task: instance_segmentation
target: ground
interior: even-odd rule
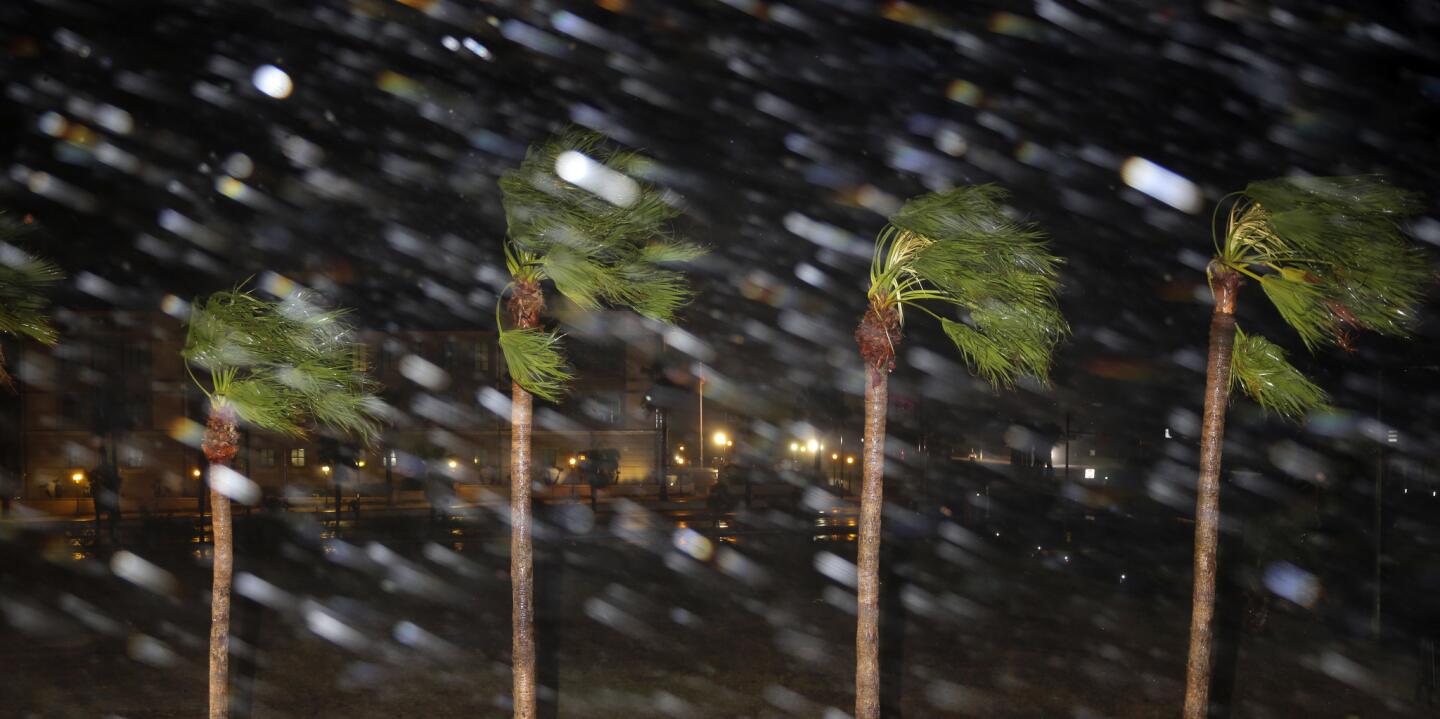
[[[536,563],[543,716],[595,719],[653,717],[843,717],[853,702],[853,596],[847,585],[854,555],[844,514],[814,528],[812,518],[768,514],[726,519],[724,528],[695,518],[683,524],[625,503],[592,524],[585,508],[550,508]],[[242,522],[237,568],[236,659],[232,672],[238,716],[256,719],[507,716],[509,628],[507,544],[501,518],[489,512],[434,524],[415,518],[328,526],[310,515]],[[1183,693],[1189,581],[1167,587],[1177,572],[1137,564],[1124,581],[1083,565],[1081,545],[1037,553],[989,540],[953,524],[909,526],[886,538],[885,694],[891,717],[1174,717]],[[119,543],[96,546],[78,523],[65,531],[9,528],[1,545],[0,691],[8,716],[164,718],[203,715],[208,576],[207,547],[185,527],[122,530]],[[1216,694],[1232,689],[1244,717],[1424,717],[1414,699],[1415,660],[1399,650],[1349,638],[1308,611],[1276,601],[1261,633],[1243,633],[1236,671],[1219,671]]]

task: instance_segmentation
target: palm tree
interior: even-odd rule
[[[29,338],[50,346],[57,342],[57,334],[45,312],[48,301],[44,293],[47,286],[63,278],[63,273],[51,262],[31,256],[10,243],[21,237],[28,229],[0,215],[0,333]],[[12,379],[7,369],[3,349],[0,347],[0,385],[12,386]]]
[[[1284,178],[1251,183],[1245,190],[1224,197],[1215,213],[1229,202],[1223,234],[1214,238],[1216,253],[1206,270],[1214,301],[1210,332],[1197,493],[1192,614],[1184,717],[1201,719],[1207,714],[1219,515],[1219,483],[1226,405],[1236,385],[1266,409],[1296,419],[1327,404],[1326,394],[1286,361],[1285,351],[1261,336],[1241,332],[1234,318],[1238,290],[1245,279],[1256,282],[1283,319],[1312,351],[1327,343],[1349,349],[1353,331],[1366,330],[1403,337],[1413,329],[1416,308],[1429,275],[1424,254],[1407,244],[1397,223],[1420,208],[1415,196],[1370,176],[1318,178]]]
[[[309,424],[335,429],[368,441],[378,430],[375,384],[355,369],[356,343],[342,311],[320,310],[307,292],[296,292],[280,302],[267,301],[239,288],[214,294],[192,306],[186,340],[182,353],[193,380],[210,401],[202,448],[210,467],[213,537],[213,587],[209,652],[209,719],[225,719],[228,715],[228,680],[229,626],[233,547],[230,500],[233,495],[242,494],[248,483],[226,467],[238,450],[238,423],[292,437],[303,437]],[[195,376],[192,367],[208,373],[208,383]]]
[[[888,383],[902,335],[906,309],[935,317],[973,371],[996,386],[1009,386],[1025,375],[1046,383],[1054,347],[1069,330],[1056,304],[1059,260],[1050,254],[1041,231],[1007,217],[1001,205],[1007,194],[997,186],[979,185],[932,193],[908,201],[877,236],[869,278],[868,307],[854,335],[866,368],[865,419],[859,537],[856,699],[856,719],[879,718],[879,557]],[[953,321],[939,313],[947,310],[958,315]]]
[[[500,179],[508,228],[503,250],[512,280],[507,288],[508,328],[497,307],[499,342],[512,378],[511,497],[511,551],[514,717],[530,719],[536,715],[535,697],[530,489],[532,395],[557,402],[572,376],[560,349],[560,334],[543,329],[540,317],[546,306],[542,283],[548,280],[559,293],[585,311],[607,306],[629,308],[650,319],[668,323],[691,296],[683,274],[667,265],[696,259],[705,252],[699,246],[675,239],[667,227],[679,213],[659,189],[633,177],[644,170],[646,162],[636,154],[609,149],[598,134],[572,130],[530,150],[521,166]]]

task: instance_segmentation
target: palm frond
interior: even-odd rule
[[[1432,274],[1425,254],[1406,240],[1399,222],[1422,208],[1416,194],[1392,186],[1375,176],[1284,178],[1251,183],[1232,209],[1220,261],[1259,281],[1285,320],[1295,328],[1311,350],[1322,344],[1347,345],[1350,331],[1367,330],[1404,337],[1414,330],[1417,310]]]
[[[57,334],[46,312],[49,302],[45,293],[50,286],[64,277],[63,272],[53,263],[33,256],[11,243],[21,238],[28,229],[0,215],[0,332],[28,337],[47,345],[53,345],[57,340]]]
[[[288,434],[302,433],[304,424],[313,423],[343,431],[368,442],[379,430],[376,382],[353,370],[356,344],[352,330],[344,320],[345,312],[323,309],[312,295],[296,294],[280,302],[268,302],[238,288],[214,294],[193,306],[182,356],[188,363],[210,372],[210,387],[202,386],[217,404],[233,406],[240,419],[260,429]]]
[[[529,393],[549,401],[558,402],[563,395],[568,384],[573,378],[560,347],[560,334],[533,329],[502,329],[499,335],[499,345],[503,353],[512,379]]]
[[[506,250],[507,266],[518,280],[539,282],[548,278],[559,292],[584,309],[591,310],[608,305],[632,309],[647,317],[669,322],[691,296],[682,274],[667,265],[692,261],[706,254],[704,247],[673,238],[668,223],[679,214],[661,190],[635,177],[648,161],[638,155],[610,148],[600,134],[570,130],[530,150],[520,167],[500,178],[508,226]],[[623,203],[605,193],[605,183],[620,183],[631,190]],[[576,156],[586,158],[579,164],[592,182],[570,170],[562,179],[559,163],[576,161]]]
[[[1007,193],[992,185],[979,185],[928,194],[905,203],[877,239],[869,292],[872,305],[894,305],[903,320],[906,307],[938,315],[926,303],[938,303],[941,310],[958,311],[964,319],[957,321],[941,317],[942,327],[975,372],[996,385],[1010,385],[1023,375],[1047,382],[1052,351],[1069,330],[1057,307],[1059,259],[1050,254],[1042,232],[1005,214],[1002,203]]]
[[[1284,350],[1261,336],[1247,334],[1237,328],[1231,363],[1231,393],[1238,387],[1266,410],[1297,420],[1312,412],[1328,408],[1328,395],[1287,361]]]

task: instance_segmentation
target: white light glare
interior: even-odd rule
[[[272,65],[263,65],[255,70],[252,76],[252,82],[257,89],[266,95],[276,99],[285,99],[290,95],[293,89],[293,84],[289,75],[279,68]]]
[[[1121,170],[1122,179],[1127,185],[1176,209],[1193,215],[1201,210],[1203,201],[1199,188],[1192,182],[1174,172],[1141,157],[1132,156],[1123,163]]]
[[[562,179],[597,195],[616,206],[626,207],[634,203],[638,197],[640,190],[638,184],[634,180],[595,161],[578,152],[566,151],[556,158],[556,173]]]

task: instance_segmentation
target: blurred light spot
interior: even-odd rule
[[[639,196],[640,188],[635,181],[621,173],[607,167],[578,152],[566,151],[556,158],[556,174],[562,179],[597,195],[616,206],[627,207],[634,203]]]
[[[217,191],[221,194],[231,199],[239,201],[246,199],[250,192],[249,187],[244,183],[230,176],[223,176],[215,179],[215,186]]]
[[[834,581],[849,587],[855,587],[857,583],[857,570],[854,564],[830,552],[820,552],[815,555],[814,564],[817,571]]]
[[[172,421],[168,429],[169,436],[177,441],[192,447],[199,448],[203,438],[204,428],[196,422],[183,416]]]
[[[672,541],[675,548],[689,555],[698,561],[704,562],[709,560],[714,552],[714,545],[709,539],[692,529],[683,528],[675,531]]]
[[[1321,592],[1321,587],[1318,577],[1292,564],[1283,561],[1272,563],[1266,567],[1263,577],[1263,583],[1273,593],[1303,607],[1312,608],[1319,599]]]
[[[108,131],[118,134],[129,134],[133,129],[134,125],[133,118],[130,113],[120,108],[106,104],[97,107],[93,115],[95,122]]]
[[[952,101],[971,106],[978,106],[983,99],[983,92],[980,87],[971,82],[961,79],[957,79],[950,82],[946,89],[946,98]]]
[[[231,154],[224,162],[223,167],[225,172],[234,177],[240,179],[247,179],[253,172],[254,168],[254,164],[250,157],[244,153],[239,152]]]
[[[64,135],[69,125],[68,121],[61,115],[53,111],[50,111],[43,114],[39,119],[37,125],[42,132],[53,137],[60,137]]]
[[[179,658],[169,647],[159,640],[144,634],[135,634],[130,637],[127,643],[127,653],[129,657],[141,663],[163,668],[175,665]]]
[[[212,465],[209,477],[209,481],[213,489],[237,502],[248,505],[254,505],[258,503],[261,493],[259,485],[247,477],[224,465]]]
[[[956,130],[945,128],[935,134],[935,143],[937,148],[948,155],[955,157],[963,156],[968,149],[968,144],[964,137]]]
[[[287,298],[299,289],[299,284],[287,277],[271,271],[266,271],[261,276],[257,284],[260,289],[276,297]]]
[[[289,75],[279,68],[273,65],[263,65],[255,70],[251,78],[252,82],[256,89],[268,96],[277,99],[285,99],[290,95],[293,89],[293,84]]]
[[[1192,214],[1200,211],[1203,201],[1199,188],[1191,181],[1163,167],[1143,158],[1132,156],[1125,160],[1121,168],[1121,175],[1125,184],[1178,210]]]
[[[139,586],[159,594],[170,594],[179,586],[171,574],[150,562],[126,550],[120,550],[112,557],[110,565],[112,572],[117,576]]]
[[[494,59],[491,51],[483,44],[471,37],[466,37],[462,43],[465,48],[477,56],[488,61]]]
[[[462,44],[453,36],[446,35],[442,38],[441,43],[443,47],[453,52],[458,51]]]
[[[399,370],[401,375],[428,389],[436,390],[444,388],[449,383],[449,376],[442,368],[416,355],[410,354],[401,359]]]

